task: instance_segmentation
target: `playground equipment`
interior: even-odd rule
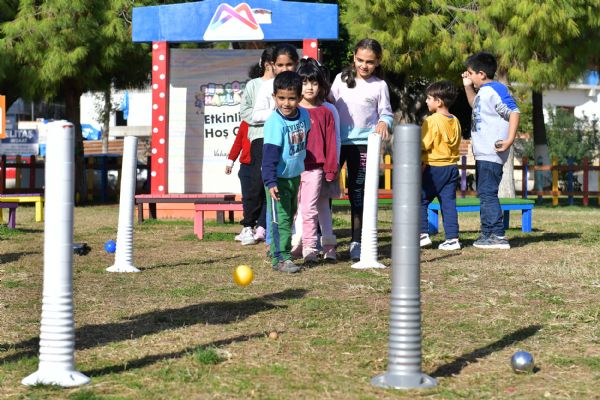
[[[374,386],[399,389],[428,388],[437,386],[436,380],[421,372],[421,322],[420,299],[420,265],[419,224],[421,201],[421,170],[420,154],[421,138],[420,127],[415,125],[398,125],[394,131],[394,152],[395,156],[393,178],[394,195],[393,208],[392,275],[389,342],[388,347],[388,363],[387,372],[373,378],[371,382]]]
[[[368,144],[363,211],[363,222],[361,236],[361,252],[360,261],[350,266],[355,269],[382,268],[387,267],[377,261],[378,254],[377,247],[377,227],[378,205],[379,165],[379,158],[381,143],[381,135],[374,133],[368,136]]]
[[[136,186],[137,146],[137,137],[129,136],[125,138],[123,159],[120,198],[119,214],[117,238],[117,245],[114,265],[105,269],[109,272],[140,272],[140,270],[133,266],[133,219],[135,190]]]
[[[64,121],[58,121],[49,124],[46,165],[46,207],[44,242],[44,271],[39,360],[38,370],[21,381],[25,385],[51,384],[67,387],[77,386],[89,383],[90,379],[86,376],[75,370],[74,357],[74,333],[72,271],[73,259],[73,218],[74,196],[74,129],[71,123]]]

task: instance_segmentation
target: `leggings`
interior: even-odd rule
[[[352,242],[361,242],[364,195],[365,178],[366,174],[367,145],[341,145],[340,165],[343,165],[346,161],[347,179],[348,195],[351,207],[351,216]]]

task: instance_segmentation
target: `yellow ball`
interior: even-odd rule
[[[235,283],[240,286],[246,286],[250,284],[253,280],[253,270],[249,266],[245,265],[240,265],[235,268],[233,274],[233,278]]]

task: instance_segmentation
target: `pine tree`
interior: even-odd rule
[[[590,64],[597,64],[600,47],[600,0],[549,1],[523,0],[505,0],[501,1],[485,0],[444,0],[422,1],[400,0],[355,0],[347,3],[347,12],[342,15],[342,20],[353,38],[372,37],[381,42],[385,52],[384,65],[387,69],[413,77],[424,77],[430,79],[445,78],[460,82],[459,75],[464,68],[463,62],[470,54],[484,50],[497,55],[499,64],[499,76],[533,93],[534,140],[539,152],[543,151],[546,140],[541,103],[543,90],[550,87],[562,88],[577,79]]]
[[[20,95],[29,99],[61,99],[65,102],[67,119],[74,123],[76,131],[76,192],[84,193],[83,180],[83,147],[80,124],[80,96],[88,90],[103,90],[113,84],[118,87],[137,86],[148,79],[150,68],[150,50],[148,45],[134,44],[131,40],[131,14],[133,2],[125,0],[21,0],[16,14],[13,19],[2,24],[2,38],[0,45],[4,52],[18,62]]]

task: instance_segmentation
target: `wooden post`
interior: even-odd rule
[[[29,188],[31,189],[35,189],[36,177],[36,157],[32,154],[29,159]]]
[[[16,190],[21,188],[22,179],[21,174],[22,170],[21,165],[22,160],[20,155],[16,155],[15,158],[15,186]]]
[[[461,198],[465,198],[466,196],[467,184],[467,157],[463,155],[462,157],[461,155],[461,167],[460,165],[461,173]]]
[[[94,160],[91,156],[87,158],[87,163],[83,163],[86,165],[86,172],[85,176],[87,181],[86,190],[87,188],[87,198],[88,202],[93,202],[94,198],[94,181],[95,175],[94,164]]]
[[[346,163],[345,163],[340,170],[340,187],[341,197],[344,197],[345,195],[346,183]]]
[[[391,190],[391,180],[392,170],[388,167],[391,167],[391,156],[387,153],[384,157],[384,163],[385,167],[384,172],[384,186],[385,190]]]
[[[527,194],[528,186],[528,159],[526,156],[522,158],[522,198],[527,200],[528,196],[528,192]]]
[[[5,192],[6,184],[6,156],[2,154],[0,161],[0,193],[4,193]]]
[[[567,164],[569,168],[567,172],[567,191],[569,192],[568,199],[568,205],[572,206],[574,203],[574,198],[572,194],[574,190],[574,174],[572,169],[573,165],[573,158],[568,156],[567,160]]]
[[[556,156],[555,155],[552,159],[552,205],[554,206],[558,206],[558,161]]]
[[[583,206],[588,206],[589,204],[589,196],[588,192],[589,188],[589,162],[587,157],[584,157],[582,163],[583,161]]]

